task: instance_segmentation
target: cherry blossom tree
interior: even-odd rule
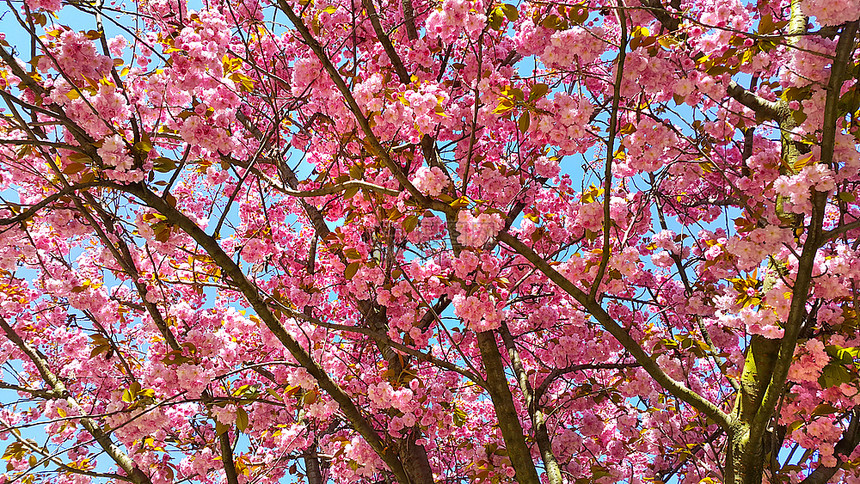
[[[0,436],[5,442],[3,483],[428,483],[860,482],[860,203],[860,59],[857,0],[335,0],[144,0],[122,3],[45,0],[6,1],[0,9],[0,196],[0,396]]]

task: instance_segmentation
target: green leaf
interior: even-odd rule
[[[856,358],[860,357],[860,348],[852,347],[845,348],[838,345],[829,345],[825,347],[825,351],[835,360],[844,365],[850,366],[854,366]]]
[[[522,102],[525,98],[523,90],[519,88],[513,87],[508,87],[504,92],[507,96],[511,96],[518,101]]]
[[[850,90],[844,94],[838,102],[838,106],[840,113],[851,114],[855,113],[860,107],[860,92],[856,88]]]
[[[786,20],[775,22],[771,14],[763,14],[759,22],[757,34],[762,35],[767,35],[772,33],[775,31],[784,27],[788,24],[788,21]]]
[[[467,419],[468,417],[466,413],[462,409],[455,407],[453,413],[453,422],[456,427],[461,427],[467,423]]]
[[[355,275],[360,265],[358,262],[353,262],[349,264],[348,264],[345,270],[344,276],[347,280],[351,280]]]
[[[63,168],[62,173],[68,175],[72,175],[84,170],[87,167],[83,163],[73,162],[68,164]]]
[[[519,13],[516,6],[509,4],[502,4],[499,8],[501,9],[505,17],[510,21],[516,21],[519,17]]]
[[[658,38],[657,41],[663,48],[669,50],[673,47],[680,44],[678,40],[672,36],[668,35],[663,35]]]
[[[251,92],[253,89],[255,84],[253,79],[241,73],[238,72],[231,74],[230,79],[236,83],[240,84],[242,90],[246,92]]]
[[[497,7],[491,11],[488,21],[488,26],[492,29],[497,31],[501,30],[502,26],[502,22],[504,17],[504,14],[499,7]]]
[[[448,204],[453,208],[458,209],[468,206],[470,202],[469,198],[465,196],[462,196],[454,200]]]
[[[20,459],[28,453],[21,442],[12,442],[6,449],[3,455],[3,459],[9,460],[14,459]]]
[[[800,101],[805,100],[810,98],[812,92],[810,86],[806,86],[802,87],[790,87],[785,90],[781,96],[787,101],[793,101],[795,100]]]
[[[493,111],[493,113],[498,114],[502,114],[506,113],[514,108],[513,101],[507,98],[501,98],[498,105]]]
[[[540,25],[543,27],[554,30],[566,30],[569,26],[567,20],[561,18],[555,14],[551,14],[542,21]]]
[[[581,5],[572,7],[567,10],[567,17],[570,22],[574,24],[581,24],[587,20],[589,15],[589,10],[585,6]]]
[[[357,249],[353,248],[349,248],[344,251],[344,255],[348,258],[354,260],[361,260],[362,258],[361,254],[359,253]]]
[[[732,71],[732,69],[724,65],[714,65],[706,70],[707,73],[712,76],[721,76],[721,75]]]
[[[244,408],[238,406],[236,413],[236,422],[237,428],[240,432],[244,432],[247,428],[249,424],[249,417],[247,413]]]
[[[67,157],[70,162],[76,162],[85,163],[91,161],[92,159],[91,157],[83,153],[74,152]]]
[[[152,226],[152,228],[155,234],[155,239],[160,242],[165,242],[169,239],[170,235],[170,226],[166,223],[162,221],[157,223]]]
[[[408,233],[412,232],[417,226],[419,220],[418,216],[414,215],[410,215],[404,219],[403,224],[403,229]]]
[[[302,401],[303,405],[311,405],[315,403],[319,400],[319,394],[315,389],[305,393],[302,397]]]
[[[592,475],[592,480],[597,479],[608,476],[611,474],[605,467],[598,465],[594,465],[591,467]]]
[[[520,117],[518,121],[518,128],[520,132],[525,133],[528,129],[530,125],[530,113],[526,110]]]
[[[94,347],[90,354],[90,358],[95,358],[93,357],[100,355],[98,354],[106,353],[111,349],[111,345],[99,345],[95,347]]]
[[[844,202],[849,203],[856,201],[856,197],[853,193],[849,192],[840,192],[837,196],[838,199]]]
[[[853,376],[843,365],[836,363],[830,363],[823,368],[821,376],[818,381],[822,388],[828,388],[841,385],[843,383],[847,383],[853,380]]]
[[[820,404],[813,410],[812,415],[815,416],[826,415],[830,415],[836,413],[840,411],[839,409],[830,404]]]
[[[786,435],[790,435],[793,431],[799,428],[804,424],[803,420],[797,420],[793,422],[787,427],[786,434]]]
[[[182,355],[180,351],[171,351],[162,359],[162,363],[166,365],[180,365],[192,361],[191,359]]]
[[[360,188],[356,186],[352,186],[354,187],[350,187],[343,191],[343,198],[346,199],[350,199],[355,196],[358,192]]]
[[[178,168],[173,159],[168,158],[164,157],[158,157],[154,162],[153,168],[157,171],[162,173],[166,173]]]
[[[798,125],[801,124],[807,119],[808,115],[802,110],[797,110],[792,112],[792,116],[794,120]]]
[[[529,101],[533,101],[543,97],[548,93],[549,89],[548,84],[539,83],[532,86],[530,92],[529,97]]]
[[[153,149],[153,147],[151,143],[147,141],[140,141],[134,145],[135,150],[147,153]]]

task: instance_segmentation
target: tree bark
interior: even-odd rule
[[[741,389],[736,401],[725,469],[725,482],[742,484],[761,483],[764,471],[764,444],[768,435],[767,426],[774,416],[777,404],[785,390],[786,379],[794,354],[800,329],[807,318],[806,307],[811,287],[813,263],[820,244],[825,210],[828,194],[811,190],[813,209],[792,289],[792,299],[788,317],[784,323],[784,336],[777,341],[754,336],[749,347],[741,381]],[[839,39],[828,85],[822,133],[820,164],[828,166],[832,165],[838,117],[837,106],[847,66],[850,61],[858,26],[858,20],[844,25]],[[795,143],[783,135],[783,154],[790,166],[794,166],[793,161],[801,155]],[[805,24],[805,20],[797,21],[802,16],[793,0],[792,24]],[[772,266],[767,278],[776,278],[781,268]],[[781,122],[781,126],[793,123],[790,116]],[[800,220],[796,218],[792,221],[800,227]],[[766,280],[765,286],[773,284]]]
[[[516,482],[523,484],[541,484],[529,449],[526,443],[505,374],[499,349],[493,331],[485,331],[477,334],[478,344],[487,375],[488,390],[490,394],[499,424],[512,465],[516,473]]]

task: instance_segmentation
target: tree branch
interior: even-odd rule
[[[516,473],[516,482],[526,484],[539,484],[540,480],[529,450],[523,435],[523,429],[513,403],[513,397],[508,384],[494,332],[490,331],[477,332],[477,341],[481,354],[487,377],[487,388],[493,402],[499,426],[502,432],[509,456]]]
[[[11,432],[15,439],[32,452],[38,453],[43,456],[41,460],[32,466],[30,470],[45,462],[51,462],[59,468],[69,473],[83,475],[91,477],[114,479],[129,482],[134,482],[130,477],[111,473],[103,473],[76,468],[68,465],[54,455],[49,454],[39,447],[33,444],[31,440],[21,438],[17,432]]]
[[[411,79],[403,63],[395,49],[390,39],[382,27],[379,15],[372,0],[362,0],[362,2],[377,38],[382,45],[389,59],[394,67],[399,79],[402,83],[407,85],[411,83]]]
[[[538,445],[545,468],[547,479],[550,484],[561,484],[563,480],[561,470],[552,449],[551,442],[547,430],[546,419],[535,392],[531,385],[512,336],[506,323],[502,322],[499,330],[508,353],[511,365],[525,399],[530,418],[532,422],[535,440]]]
[[[851,419],[848,427],[844,433],[842,439],[834,446],[834,456],[837,461],[837,465],[833,467],[828,467],[820,464],[816,469],[800,482],[800,484],[825,484],[840,470],[860,442],[860,410],[854,409],[851,413]]]
[[[215,239],[207,234],[196,223],[144,186],[138,185],[116,185],[117,189],[123,190],[138,197],[150,207],[156,210],[194,239],[209,255],[242,294],[266,326],[278,339],[298,362],[302,366],[316,379],[321,389],[330,395],[354,428],[383,460],[398,480],[405,483],[409,481],[402,464],[394,450],[386,444],[348,395],[286,330],[263,299],[258,289],[245,275],[240,268],[220,246]]]
[[[397,196],[402,192],[397,190],[391,189],[361,180],[351,180],[339,184],[324,186],[317,189],[300,191],[286,188],[281,189],[287,195],[299,198],[306,198],[323,196],[342,192],[351,188],[360,188],[387,195],[393,196]]]
[[[565,374],[579,371],[592,370],[608,370],[612,369],[616,370],[634,368],[643,366],[638,362],[636,363],[604,363],[582,364],[571,365],[567,367],[553,370],[542,382],[535,391],[535,399],[540,400],[552,383],[559,377]]]
[[[614,143],[617,135],[618,115],[621,93],[621,86],[623,79],[623,70],[626,57],[627,39],[627,32],[626,17],[623,11],[623,0],[617,0],[620,8],[616,11],[620,27],[619,51],[616,64],[616,77],[613,89],[613,95],[610,114],[610,122],[607,137],[607,150],[604,175],[603,228],[603,241],[601,258],[596,276],[590,291],[589,298],[594,299],[597,295],[610,259],[611,217],[610,208],[612,180],[612,168],[614,156]]]
[[[776,102],[769,101],[744,88],[732,80],[727,87],[727,93],[734,99],[741,104],[767,119],[778,121],[783,119],[790,114],[788,108]],[[660,0],[641,0],[641,3],[661,25],[671,32],[677,32],[681,27],[681,20],[666,9]],[[703,57],[702,52],[692,56],[695,61]],[[686,39],[686,33],[680,33],[681,38]]]
[[[518,239],[506,232],[501,232],[498,236],[499,240],[507,245],[517,253],[524,257],[546,276],[583,306],[587,312],[597,319],[599,323],[627,349],[635,359],[662,387],[673,395],[709,417],[722,427],[728,429],[731,423],[730,417],[714,404],[667,375],[630,335],[594,300],[589,298],[587,294],[577,287],[569,280],[557,271],[545,260],[532,249]]]
[[[860,228],[860,220],[856,220],[856,221],[843,224],[832,229],[822,232],[819,242],[819,248],[826,243],[842,234],[852,230]]]
[[[37,212],[53,202],[63,197],[71,194],[77,191],[101,185],[98,181],[74,185],[70,185],[32,205],[24,211],[12,217],[0,219],[0,226],[12,225],[17,223],[24,222],[34,216]],[[18,208],[21,206],[16,204]],[[9,206],[10,210],[13,207]]]
[[[791,364],[801,326],[806,317],[806,304],[808,300],[815,257],[819,248],[828,194],[812,190],[812,200],[813,208],[805,242],[798,263],[790,308],[773,373],[764,395],[762,402],[752,422],[751,436],[760,436],[771,417],[779,398],[783,391],[789,368]],[[820,163],[828,166],[832,166],[837,127],[838,103],[848,61],[852,54],[859,21],[855,21],[845,25],[839,39],[828,85],[822,130],[821,157]]]
[[[113,443],[108,434],[103,431],[99,423],[88,417],[81,406],[66,388],[64,383],[51,371],[48,363],[38,351],[23,340],[4,318],[0,316],[0,327],[11,341],[32,361],[45,383],[49,385],[55,394],[65,396],[67,402],[74,412],[81,415],[80,420],[81,424],[93,437],[118,466],[125,471],[131,481],[137,484],[152,484],[150,478],[131,460],[129,456]]]
[[[296,14],[285,0],[278,0],[278,6],[287,16],[299,32],[304,40],[313,51],[325,70],[340,92],[365,136],[366,146],[370,153],[379,158],[407,192],[423,206],[445,213],[452,213],[450,205],[431,199],[420,192],[410,181],[399,165],[393,161],[374,133],[368,121],[347,85],[319,43],[314,37],[301,18]]]

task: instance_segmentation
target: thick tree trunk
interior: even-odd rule
[[[424,447],[415,443],[415,442],[421,435],[420,429],[416,427],[408,435],[398,441],[398,451],[405,470],[410,479],[410,483],[419,484],[433,484],[434,482],[428,456]]]
[[[304,460],[308,482],[308,484],[324,484],[320,461],[317,455],[317,447],[315,442],[313,445],[308,448],[304,456]]]
[[[478,344],[487,375],[488,390],[494,406],[499,424],[512,465],[516,473],[516,482],[523,484],[540,484],[540,480],[523,434],[523,430],[514,406],[513,399],[505,374],[499,349],[492,331],[477,333]]]
[[[724,473],[724,482],[734,484],[745,484],[760,483],[762,479],[766,452],[763,445],[763,435],[752,432],[752,422],[760,408],[765,391],[770,382],[779,351],[780,341],[756,335],[752,337],[748,348],[740,381],[740,387],[731,416],[736,420],[729,433]],[[767,283],[768,278],[777,276],[771,273],[765,278]]]
[[[729,438],[724,479],[725,484],[758,484],[762,482],[764,467],[764,454],[761,442],[755,442],[750,439],[749,425],[740,424],[733,428]]]

